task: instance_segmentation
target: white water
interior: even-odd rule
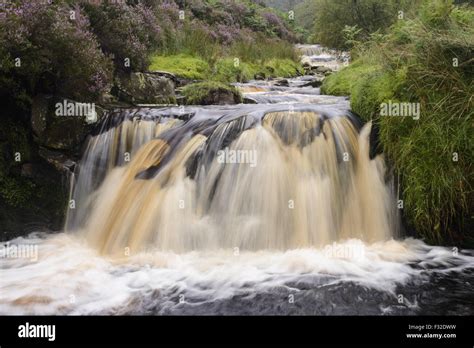
[[[396,302],[394,290],[397,284],[405,284],[413,277],[425,277],[434,272],[442,273],[457,272],[474,267],[474,257],[460,254],[455,256],[449,248],[427,246],[419,240],[389,241],[367,245],[358,240],[350,240],[318,249],[312,248],[291,250],[284,252],[265,251],[236,253],[232,249],[209,252],[193,252],[178,254],[153,251],[119,259],[101,256],[77,236],[63,233],[44,237],[32,236],[11,241],[16,244],[28,243],[39,245],[38,261],[12,259],[2,260],[0,303],[0,314],[116,314],[133,312],[137,313],[144,312],[151,303],[161,303],[160,311],[164,312],[183,305],[179,303],[180,295],[186,304],[196,304],[231,298],[236,295],[252,296],[282,286],[297,296],[300,290],[284,284],[311,277],[321,278],[322,286],[342,282],[353,281],[366,287],[389,292]],[[420,268],[415,270],[409,263],[417,263]],[[280,300],[284,303],[288,299],[284,297]]]

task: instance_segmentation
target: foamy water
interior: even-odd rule
[[[449,248],[429,246],[418,240],[412,239],[365,244],[359,240],[354,239],[332,244],[322,248],[309,248],[284,251],[271,251],[249,252],[232,249],[178,254],[154,251],[115,258],[101,256],[75,235],[62,233],[55,235],[36,235],[11,241],[9,245],[38,245],[37,262],[30,259],[5,258],[5,252],[0,253],[0,314],[80,314],[173,313],[204,306],[206,315],[216,313],[211,304],[231,302],[237,297],[258,303],[258,294],[273,294],[277,297],[270,301],[273,306],[283,305],[292,306],[289,295],[295,298],[309,286],[319,291],[342,284],[353,284],[370,292],[385,293],[386,301],[397,303],[397,288],[409,284],[415,279],[419,282],[428,281],[432,275],[458,277],[474,269],[474,257],[461,251],[457,252]],[[380,302],[380,312],[388,311],[389,304]],[[419,306],[407,299],[403,306]],[[226,310],[221,308],[217,313],[226,315]],[[451,294],[456,294],[456,289],[450,289]],[[307,284],[301,290],[300,283]]]

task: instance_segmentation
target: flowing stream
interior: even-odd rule
[[[9,242],[18,249],[38,251],[30,258],[6,257],[7,249],[0,250],[0,314],[346,314],[473,314],[474,251],[427,245],[420,240],[403,237],[394,182],[381,154],[369,159],[370,123],[364,125],[350,110],[348,98],[320,95],[319,89],[307,85],[316,77],[303,76],[286,80],[256,81],[237,85],[252,104],[218,106],[121,109],[110,113],[88,142],[82,159],[75,172],[65,231],[57,234],[36,233]],[[318,46],[302,46],[303,61],[336,69],[341,65],[341,57]]]

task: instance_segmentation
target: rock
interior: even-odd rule
[[[182,90],[183,95],[186,99],[186,105],[225,105],[242,103],[242,96],[238,89],[233,86],[215,82],[202,82],[185,86]]]
[[[175,95],[174,91],[175,87],[175,82],[170,78],[164,76],[160,76],[159,73],[146,73],[136,72],[126,75],[122,75],[116,78],[115,85],[113,91],[120,101],[124,101],[133,104],[175,104]]]
[[[156,76],[159,76],[167,78],[173,81],[173,82],[178,83],[179,79],[177,78],[175,74],[169,72],[163,71],[151,71],[146,73],[151,74],[152,74]]]
[[[248,97],[244,97],[243,99],[243,103],[246,104],[257,104],[257,101],[253,99]]]
[[[40,145],[51,149],[77,152],[86,136],[94,126],[105,114],[105,110],[93,103],[81,103],[67,99],[62,99],[55,96],[39,95],[34,98],[32,108],[31,123],[34,133],[34,139]]]
[[[277,86],[288,87],[289,87],[289,81],[286,79],[278,79],[280,80],[276,80],[274,84]]]
[[[317,88],[321,86],[322,85],[322,81],[320,80],[314,79],[316,80],[313,80],[305,84],[301,85],[301,87],[310,87]]]
[[[39,151],[39,155],[43,158],[49,163],[53,165],[59,172],[65,173],[69,172],[73,172],[76,165],[76,163],[63,153],[56,151],[49,150],[45,148],[40,147]]]
[[[18,116],[19,110],[4,114],[3,125],[0,129],[0,183],[2,190],[0,197],[0,240],[7,240],[36,231],[60,230],[63,225],[68,193],[68,180],[64,170],[59,171],[53,162],[44,159],[39,153],[41,147],[37,143],[44,141],[51,125],[54,121],[51,106],[55,98],[50,96],[46,98],[34,98],[35,102],[33,114],[36,120],[31,120],[31,125],[23,123]],[[66,154],[60,153],[65,167],[72,162]],[[17,159],[12,156],[17,152],[22,155]],[[8,178],[7,182],[3,178]]]
[[[332,69],[328,67],[322,66],[316,66],[311,69],[315,71],[317,71],[315,72],[325,74],[329,72],[332,73]]]
[[[254,79],[257,80],[265,80],[266,76],[267,75],[263,72],[258,72],[254,75]]]
[[[100,96],[99,103],[101,105],[112,105],[117,103],[118,102],[117,97],[116,97],[109,93],[105,93]]]

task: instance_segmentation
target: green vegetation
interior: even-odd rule
[[[370,34],[378,31],[382,32],[399,19],[406,18],[412,10],[421,1],[415,0],[388,0],[383,2],[375,0],[362,0],[356,1],[338,0],[334,1],[326,0],[319,0],[317,4],[317,9],[314,27],[314,35],[313,40],[324,45],[340,49],[346,49],[351,47],[351,43],[347,39],[365,40],[369,38]]]
[[[272,59],[258,63],[250,63],[242,62],[237,58],[232,58],[228,57],[217,60],[211,68],[208,62],[201,59],[180,54],[181,55],[161,56],[155,55],[151,57],[150,71],[164,71],[172,73],[180,77],[193,80],[205,80],[225,82],[245,82],[254,78],[256,74],[268,77],[290,77],[300,75],[304,72],[299,62],[288,59]]]
[[[473,140],[474,92],[474,8],[467,6],[455,6],[448,0],[426,1],[413,18],[396,22],[387,34],[374,36],[366,42],[356,42],[352,54],[356,59],[351,65],[328,77],[323,83],[322,91],[329,94],[350,95],[352,109],[367,121],[372,120],[379,125],[381,142],[384,151],[400,176],[402,198],[404,202],[404,214],[416,231],[431,243],[459,242],[468,245],[474,245],[472,214],[473,208]],[[418,120],[408,117],[380,116],[380,105],[389,101],[419,103],[421,112]]]
[[[200,58],[188,56],[183,54],[166,56],[153,55],[151,58],[151,64],[148,70],[155,71],[165,71],[173,73],[181,77],[189,79],[197,79],[201,80],[206,78],[210,72],[209,64]]]
[[[161,70],[173,73],[180,77],[195,80],[210,80],[224,82],[244,82],[254,78],[256,74],[268,77],[288,77],[300,75],[303,71],[299,58],[292,44],[286,41],[278,40],[270,40],[264,37],[258,36],[258,40],[239,40],[228,46],[220,46],[210,40],[202,39],[203,32],[193,31],[188,34],[185,42],[181,42],[180,48],[175,47],[174,52],[185,52],[176,54],[164,54],[157,52],[151,56],[149,70],[154,71]]]
[[[221,103],[233,104],[234,103],[242,103],[243,98],[239,90],[233,86],[218,82],[206,81],[187,85],[183,88],[182,93],[188,105],[205,105]]]

